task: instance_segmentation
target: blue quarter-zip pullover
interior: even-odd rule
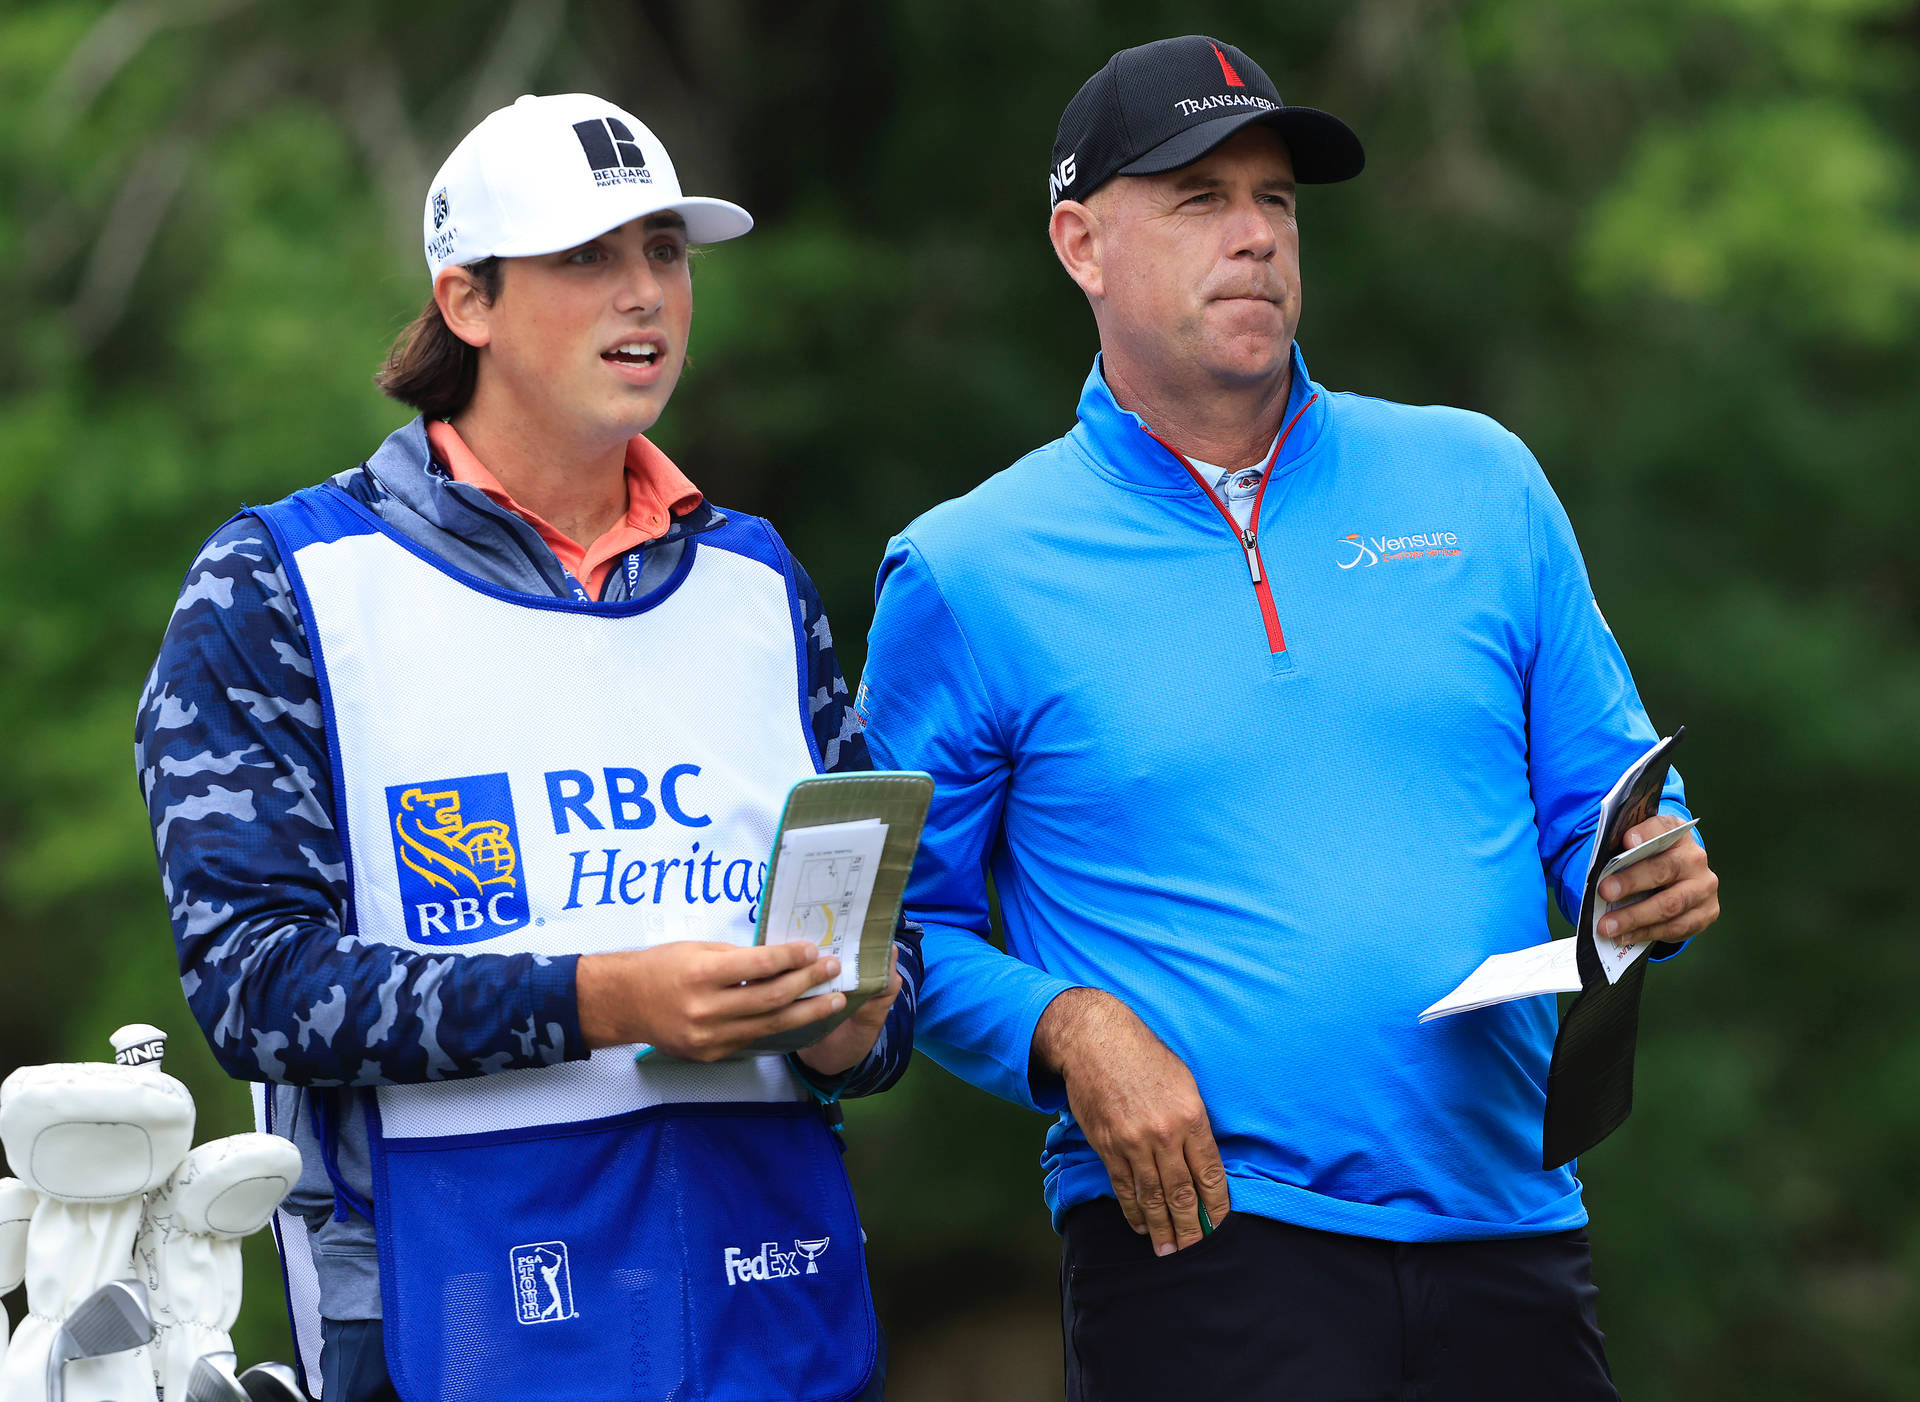
[[[1551,1233],[1586,1221],[1574,1172],[1539,1168],[1544,1089],[1557,1008],[1541,997],[1420,1026],[1416,1015],[1487,957],[1546,939],[1546,895],[1576,911],[1601,796],[1656,736],[1595,599],[1568,519],[1526,446],[1487,417],[1447,408],[1405,406],[1314,386],[1295,351],[1292,403],[1250,530],[1242,532],[1189,467],[1111,396],[1096,360],[1070,433],[907,527],[886,554],[859,706],[877,764],[931,771],[939,790],[908,895],[909,914],[926,925],[919,1043],[948,1069],[1018,1104],[1061,1113],[1045,1147],[1046,1197],[1055,1215],[1112,1187],[1059,1093],[1030,1082],[1029,1049],[1042,1010],[1067,987],[1096,986],[1121,997],[1194,1072],[1240,1209],[1328,1231],[1410,1242]],[[986,870],[1003,910],[1006,952],[988,942]],[[1665,810],[1686,813],[1676,777]]]

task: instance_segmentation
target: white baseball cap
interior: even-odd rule
[[[642,122],[608,101],[585,93],[524,97],[484,118],[454,149],[430,184],[422,224],[430,278],[447,266],[468,264],[490,256],[521,257],[564,251],[636,219],[668,210],[685,218],[689,243],[713,243],[749,232],[754,221],[745,210],[724,200],[683,195],[668,151]]]

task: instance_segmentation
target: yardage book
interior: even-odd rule
[[[1635,957],[1616,971],[1604,967],[1596,927],[1597,888],[1605,866],[1621,853],[1626,831],[1657,812],[1672,753],[1686,733],[1684,726],[1654,746],[1624,774],[1604,801],[1575,935],[1581,991],[1562,1016],[1549,1070],[1543,1133],[1543,1169],[1558,1168],[1593,1147],[1619,1127],[1631,1113],[1639,1007],[1647,960]]]
[[[1673,751],[1686,732],[1684,727],[1656,743],[1627,769],[1603,799],[1575,933],[1571,937],[1488,958],[1454,990],[1419,1014],[1422,1023],[1524,997],[1564,992],[1579,994],[1562,1016],[1549,1072],[1543,1140],[1543,1168],[1554,1169],[1592,1148],[1620,1125],[1631,1112],[1633,1067],[1647,944],[1623,946],[1598,935],[1597,920],[1606,913],[1641,897],[1608,903],[1597,894],[1601,879],[1671,847],[1694,829],[1692,822],[1627,851],[1625,833],[1658,811]]]
[[[1581,985],[1576,939],[1559,939],[1488,958],[1459,986],[1420,1014],[1421,1023],[1539,994],[1579,992]],[[1610,860],[1599,872],[1600,881],[1669,849],[1697,827],[1697,818],[1626,851]],[[1594,943],[1607,982],[1616,983],[1629,966],[1648,952],[1649,944],[1621,944],[1596,937]],[[1596,919],[1645,898],[1648,893],[1636,893],[1618,901],[1599,901]]]
[[[844,991],[847,1007],[828,1019],[756,1042],[746,1054],[777,1054],[796,1050],[819,1040],[887,986],[889,958],[904,892],[934,790],[930,775],[909,770],[816,775],[797,782],[789,792],[775,839],[754,939],[756,945],[806,939],[841,960],[842,973],[817,992]]]

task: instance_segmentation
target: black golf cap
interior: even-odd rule
[[[1244,127],[1258,123],[1275,128],[1289,148],[1296,180],[1305,184],[1343,181],[1361,173],[1365,157],[1359,139],[1342,121],[1318,109],[1285,105],[1265,72],[1239,49],[1202,35],[1160,40],[1118,52],[1079,91],[1063,112],[1054,144],[1049,178],[1050,206],[1065,198],[1082,199],[1115,175],[1147,175],[1176,169],[1198,160]]]

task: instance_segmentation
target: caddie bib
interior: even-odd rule
[[[508,592],[436,558],[330,483],[257,511],[277,541],[307,631],[325,713],[338,827],[350,877],[349,934],[448,961],[486,953],[591,954],[693,939],[750,944],[780,803],[792,783],[822,767],[810,732],[797,599],[789,559],[765,523],[739,516],[687,543],[677,572],[648,596],[614,605]],[[369,1120],[388,1369],[405,1402],[647,1398],[819,1402],[856,1396],[873,1368],[875,1329],[859,1225],[836,1141],[782,1057],[697,1066],[635,1057],[632,1047],[600,1049],[584,1062],[378,1089]],[[527,1025],[519,1033],[529,1047],[558,1039],[558,1028]]]

